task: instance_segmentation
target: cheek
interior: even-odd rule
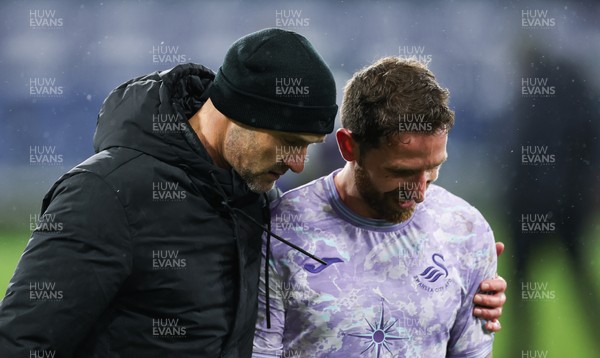
[[[253,135],[249,135],[246,139],[245,148],[245,154],[248,158],[249,161],[263,161],[267,158],[275,158],[275,147],[268,139],[258,133]]]
[[[259,138],[251,133],[238,131],[226,138],[224,152],[226,153],[225,157],[229,160],[236,170],[246,172],[255,173],[262,170],[271,163],[275,161],[275,149],[268,146]]]
[[[437,180],[437,179],[439,175],[439,170],[433,170],[430,174],[429,181],[433,182],[433,181]]]
[[[281,156],[278,157],[277,147],[273,145],[261,144],[260,142],[256,142],[251,145],[247,157],[248,157],[248,161],[252,166],[254,171],[258,172],[262,172],[268,169],[271,169],[279,165],[283,164]]]
[[[226,161],[236,169],[240,169],[235,166],[240,166],[240,158],[241,160],[240,154],[241,150],[238,138],[235,135],[235,133],[231,134],[231,132],[225,139],[223,145],[223,156]]]
[[[391,176],[381,176],[377,177],[374,177],[372,181],[374,185],[378,192],[383,193],[389,195],[393,194],[398,195],[400,181],[398,179]]]
[[[368,171],[366,170],[367,175],[370,185],[375,192],[382,194],[388,195],[393,192],[394,193],[398,193],[399,183],[398,179],[392,176],[382,170],[378,170],[378,168],[372,168],[370,167]]]

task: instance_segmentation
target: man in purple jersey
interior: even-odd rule
[[[345,88],[341,127],[336,135],[340,151],[347,163],[344,168],[284,194],[272,207],[272,231],[322,258],[328,265],[318,264],[286,245],[274,242],[266,253],[269,268],[267,280],[262,282],[259,292],[259,314],[253,357],[488,357],[492,355],[493,331],[499,330],[498,318],[505,299],[505,283],[502,279],[491,280],[496,274],[496,256],[492,231],[483,217],[474,207],[433,183],[437,179],[440,167],[447,158],[446,147],[448,133],[454,123],[454,113],[447,105],[449,92],[439,86],[431,72],[418,61],[384,58],[354,75]],[[474,303],[496,307],[496,311],[474,312]],[[493,295],[477,294],[481,290],[499,291]]]

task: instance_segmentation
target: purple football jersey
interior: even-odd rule
[[[484,321],[472,316],[473,298],[481,281],[496,276],[496,256],[493,234],[487,222],[476,209],[460,198],[433,184],[427,189],[425,201],[417,205],[414,215],[406,222],[395,224],[358,216],[342,203],[333,181],[336,172],[286,193],[272,205],[272,228],[274,232],[326,261],[329,265],[322,265],[277,240],[272,240],[269,281],[271,328],[266,325],[264,275],[261,275],[258,318],[254,343],[254,357],[462,357],[484,357],[492,351],[493,335],[484,329]]]

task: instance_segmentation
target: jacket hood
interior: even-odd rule
[[[162,72],[156,72],[127,81],[112,91],[105,100],[99,113],[93,142],[95,151],[99,152],[114,147],[125,147],[139,151],[182,169],[189,173],[192,178],[197,179],[213,188],[216,181],[231,201],[231,196],[239,198],[243,196],[249,201],[257,200],[257,194],[252,195],[246,184],[234,170],[226,170],[215,166],[188,121],[201,107],[208,97],[207,92],[215,77],[214,72],[204,66],[195,64],[183,64]]]

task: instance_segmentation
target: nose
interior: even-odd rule
[[[306,152],[302,152],[304,153],[291,157],[285,159],[287,160],[284,160],[284,164],[289,167],[290,170],[295,173],[301,173],[304,169],[306,158]]]
[[[425,197],[425,193],[427,188],[427,185],[430,181],[429,174],[426,170],[418,176],[417,181],[415,200],[416,203],[420,203],[424,201]]]
[[[308,160],[307,159],[307,154],[308,146],[293,146],[286,152],[282,155],[281,160],[292,172],[297,173],[301,173],[304,169],[305,164]]]

